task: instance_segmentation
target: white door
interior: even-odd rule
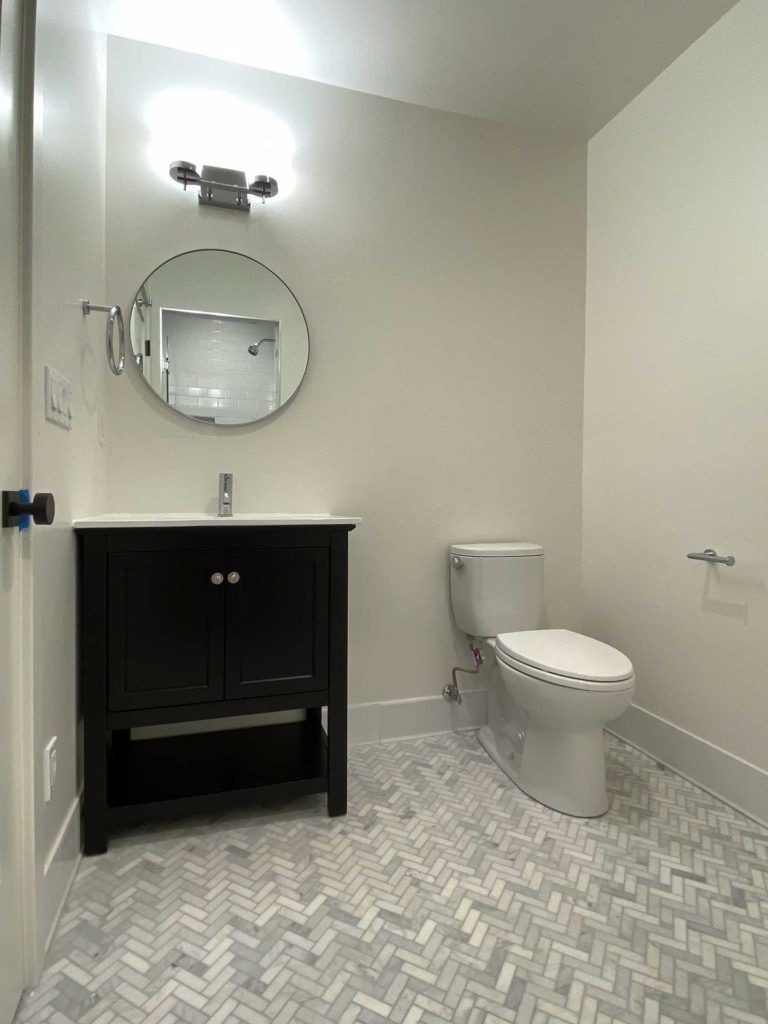
[[[18,530],[0,528],[0,1021],[11,1021],[21,992],[23,981],[21,785],[21,663],[19,638],[21,614],[21,546]],[[21,488],[20,471],[21,424],[19,298],[21,284],[19,250],[20,236],[19,111],[21,48],[21,0],[0,0],[0,191],[0,383],[0,488],[14,490]]]

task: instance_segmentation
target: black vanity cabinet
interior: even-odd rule
[[[214,551],[148,551],[107,553],[107,576],[108,706],[110,711],[123,711],[222,700],[224,695],[224,661],[226,598],[225,587],[211,584],[217,561]]]
[[[79,669],[84,730],[83,842],[86,855],[105,851],[111,825],[245,804],[269,798],[327,791],[329,815],[346,812],[347,538],[353,524],[325,526],[192,526],[122,527],[76,526],[79,560]],[[302,710],[302,721],[246,728],[212,729],[209,720],[280,710]],[[204,723],[196,733],[136,739],[136,727],[183,722]],[[321,707],[327,706],[327,732],[321,724]]]
[[[230,560],[239,579],[236,584],[227,586],[225,676],[225,696],[229,699],[243,699],[266,694],[325,690],[328,684],[329,616],[329,561],[327,549],[285,548],[265,551],[238,551]]]

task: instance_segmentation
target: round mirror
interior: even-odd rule
[[[202,422],[220,425],[245,424],[267,417],[290,400],[300,385],[308,363],[309,341],[307,325],[299,303],[287,285],[267,267],[250,257],[226,250],[203,249],[186,252],[163,263],[146,278],[138,290],[131,309],[130,337],[136,363],[145,381],[164,402],[178,412]]]

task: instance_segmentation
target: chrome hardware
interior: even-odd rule
[[[263,204],[266,198],[271,198],[278,194],[278,184],[275,179],[266,175],[259,175],[249,184],[244,172],[235,169],[218,167],[211,165],[202,165],[201,173],[197,171],[196,165],[187,161],[174,161],[169,168],[170,178],[183,185],[184,191],[189,186],[199,188],[198,203],[248,212],[250,208],[249,196],[254,195],[261,199]]]
[[[457,569],[463,567],[464,564],[462,559],[456,555],[452,555],[451,560],[452,566]]]
[[[240,580],[240,574],[236,571],[228,572],[227,579],[230,584],[237,584]]]
[[[88,315],[95,311],[104,312],[108,314],[105,337],[107,358],[110,369],[114,375],[122,375],[125,363],[125,329],[122,311],[120,305],[107,306],[95,305],[86,299],[82,299],[82,315]],[[115,321],[118,325],[119,341],[118,358],[115,362],[113,339]]]
[[[231,517],[233,514],[233,473],[219,473],[219,482],[218,517]]]
[[[454,675],[453,683],[445,684],[442,690],[442,695],[445,700],[449,702],[454,702],[461,706],[462,702],[462,698]]]
[[[459,689],[457,675],[459,672],[472,675],[478,675],[480,672],[485,660],[480,650],[472,639],[470,639],[470,651],[472,652],[475,663],[474,668],[468,669],[461,666],[455,666],[452,670],[452,681],[444,686],[442,690],[442,695],[445,700],[449,702],[454,702],[461,706],[462,702],[462,697]],[[463,565],[460,559],[457,560]]]
[[[214,572],[211,577],[211,583],[216,586],[223,584],[224,580],[224,575],[220,572]]]
[[[720,556],[715,549],[705,549],[704,552],[696,552],[687,554],[687,558],[694,560],[699,560],[711,563],[717,563],[729,566],[735,565],[735,556]]]

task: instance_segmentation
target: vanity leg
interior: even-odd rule
[[[105,853],[107,849],[108,826],[107,815],[107,789],[108,733],[106,727],[106,709],[104,696],[94,687],[90,699],[84,694],[83,789],[82,814],[82,839],[83,853],[87,856]]]
[[[81,708],[83,719],[83,770],[82,843],[85,856],[106,853],[108,831],[107,808],[107,755],[108,737],[106,715],[106,596],[104,582],[106,575],[106,546],[103,538],[93,538],[86,546],[80,537],[81,551],[79,585],[79,617],[80,651],[79,674]],[[83,600],[84,593],[90,595],[88,600]]]
[[[328,793],[327,804],[329,816],[338,816],[346,814],[347,810],[347,711],[345,705],[328,710]]]
[[[85,759],[89,764],[87,780],[84,785],[82,819],[82,839],[83,855],[88,856],[106,853],[108,832],[106,790],[106,734],[102,741],[103,756],[100,758],[86,755]],[[98,760],[103,764],[103,768],[99,767]]]
[[[347,593],[348,581],[347,552],[347,532],[332,532],[331,537],[330,566],[330,611],[329,690],[327,724],[328,728],[328,798],[327,803],[329,816],[338,816],[347,813]]]

